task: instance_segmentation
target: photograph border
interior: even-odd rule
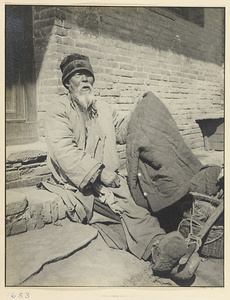
[[[1,264],[2,268],[0,293],[4,300],[9,299],[28,298],[33,300],[42,299],[82,299],[80,298],[89,299],[153,299],[186,299],[215,299],[230,299],[230,283],[229,279],[230,275],[230,268],[228,256],[229,242],[229,206],[228,201],[225,201],[225,236],[224,245],[225,249],[224,268],[224,287],[187,287],[137,287],[103,287],[87,287],[83,288],[79,287],[74,288],[60,287],[40,287],[36,288],[18,287],[5,287],[5,199],[5,112],[5,107],[4,103],[5,95],[5,72],[4,67],[0,75],[0,81],[2,84],[1,95],[2,99],[1,104],[2,120],[1,133],[2,138],[1,165],[3,166],[1,187],[2,195],[2,208],[0,214],[0,219],[2,220],[1,235]],[[2,41],[6,40],[4,30],[5,26],[4,11],[5,5],[11,4],[20,5],[39,5],[86,6],[160,6],[215,7],[226,7],[225,24],[225,120],[225,152],[224,156],[225,170],[225,199],[229,199],[229,189],[227,184],[228,180],[228,160],[227,156],[229,143],[228,138],[229,118],[227,118],[229,111],[229,101],[227,101],[230,94],[229,75],[229,39],[228,35],[229,25],[229,12],[230,6],[227,0],[223,1],[213,0],[202,0],[197,3],[193,1],[170,0],[166,1],[120,1],[106,3],[109,1],[70,1],[66,2],[62,1],[10,1],[1,1],[0,6],[0,18]],[[4,41],[1,45],[1,65],[4,66],[5,57],[4,52]],[[23,293],[23,297],[19,297],[20,293]],[[26,296],[28,292],[29,297]]]

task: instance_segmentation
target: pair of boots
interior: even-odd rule
[[[200,259],[198,254],[190,249],[187,243],[182,235],[178,231],[174,231],[164,235],[159,235],[154,238],[152,242],[152,255],[151,257],[153,265],[152,269],[155,275],[163,276],[167,275],[169,277],[174,280],[181,281],[189,280],[193,276],[197,269],[200,263]]]

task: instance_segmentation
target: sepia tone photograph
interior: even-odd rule
[[[5,4],[5,90],[5,287],[22,287],[23,297],[16,295],[10,298],[31,298],[24,287],[149,287],[153,288],[206,287],[225,287],[225,221],[224,217],[225,133],[225,7],[151,6],[117,6],[23,5]]]

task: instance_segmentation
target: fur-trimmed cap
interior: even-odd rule
[[[60,65],[60,68],[62,72],[62,81],[63,85],[67,88],[66,83],[65,85],[66,80],[70,78],[76,71],[81,70],[86,70],[90,72],[93,77],[94,82],[95,80],[93,70],[88,57],[87,56],[75,53],[74,53],[65,57],[62,61]]]

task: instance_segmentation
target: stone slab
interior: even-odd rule
[[[27,228],[27,224],[25,219],[20,219],[22,220],[19,220],[15,222],[12,224],[11,235],[13,235],[21,233],[26,232]]]
[[[16,170],[8,170],[10,171],[6,171],[6,182],[15,181],[13,180],[18,180],[20,177],[20,172]]]
[[[22,212],[26,209],[28,202],[25,194],[24,193],[8,190],[6,192],[6,216],[13,215]]]
[[[38,176],[28,178],[27,176],[25,179],[23,175],[21,178],[21,179],[9,182],[6,182],[6,189],[16,189],[25,187],[36,186],[36,184],[42,182],[40,181],[45,180],[49,178],[50,178],[50,174],[46,175]]]
[[[149,268],[150,262],[146,262],[135,257],[135,256],[124,250],[110,249],[99,234],[98,237],[94,240],[84,249],[63,260],[46,265],[39,274],[37,274],[29,278],[23,285],[24,286],[42,287],[46,286],[59,287],[89,287],[124,286],[135,276],[141,275],[146,278],[151,277],[151,269]],[[150,278],[153,285],[155,278]]]
[[[157,276],[153,276],[151,268],[151,262],[140,260],[128,252],[123,250],[112,249],[107,246],[99,234],[98,237],[90,243],[87,247],[67,258],[45,266],[41,272],[29,278],[22,286],[39,287],[123,287],[178,287],[178,284],[167,278],[162,278]],[[224,265],[222,259],[202,259],[201,263],[196,273],[196,277],[181,286],[188,287],[223,287],[224,282],[223,277]],[[158,299],[156,296],[150,299]]]
[[[61,260],[71,255],[86,245],[97,236],[97,230],[88,225],[82,225],[84,224],[70,222],[70,221],[66,219],[59,222],[60,226],[48,225],[41,229],[36,231],[30,231],[19,235],[11,236],[6,238],[6,286],[19,286],[28,278],[42,269],[44,265]]]
[[[45,159],[46,158],[46,154],[44,151],[38,150],[23,150],[25,151],[20,151],[12,153],[10,153],[7,157],[6,163],[14,163],[21,162],[26,163],[32,161],[30,162],[34,162],[38,161],[41,157]]]
[[[40,138],[37,142],[28,144],[14,145],[7,145],[6,148],[6,159],[13,153],[17,153],[26,151],[27,154],[29,152],[27,151],[31,151],[35,150],[38,151],[38,150],[42,152],[40,153],[47,153],[47,146],[45,140],[45,138]]]

